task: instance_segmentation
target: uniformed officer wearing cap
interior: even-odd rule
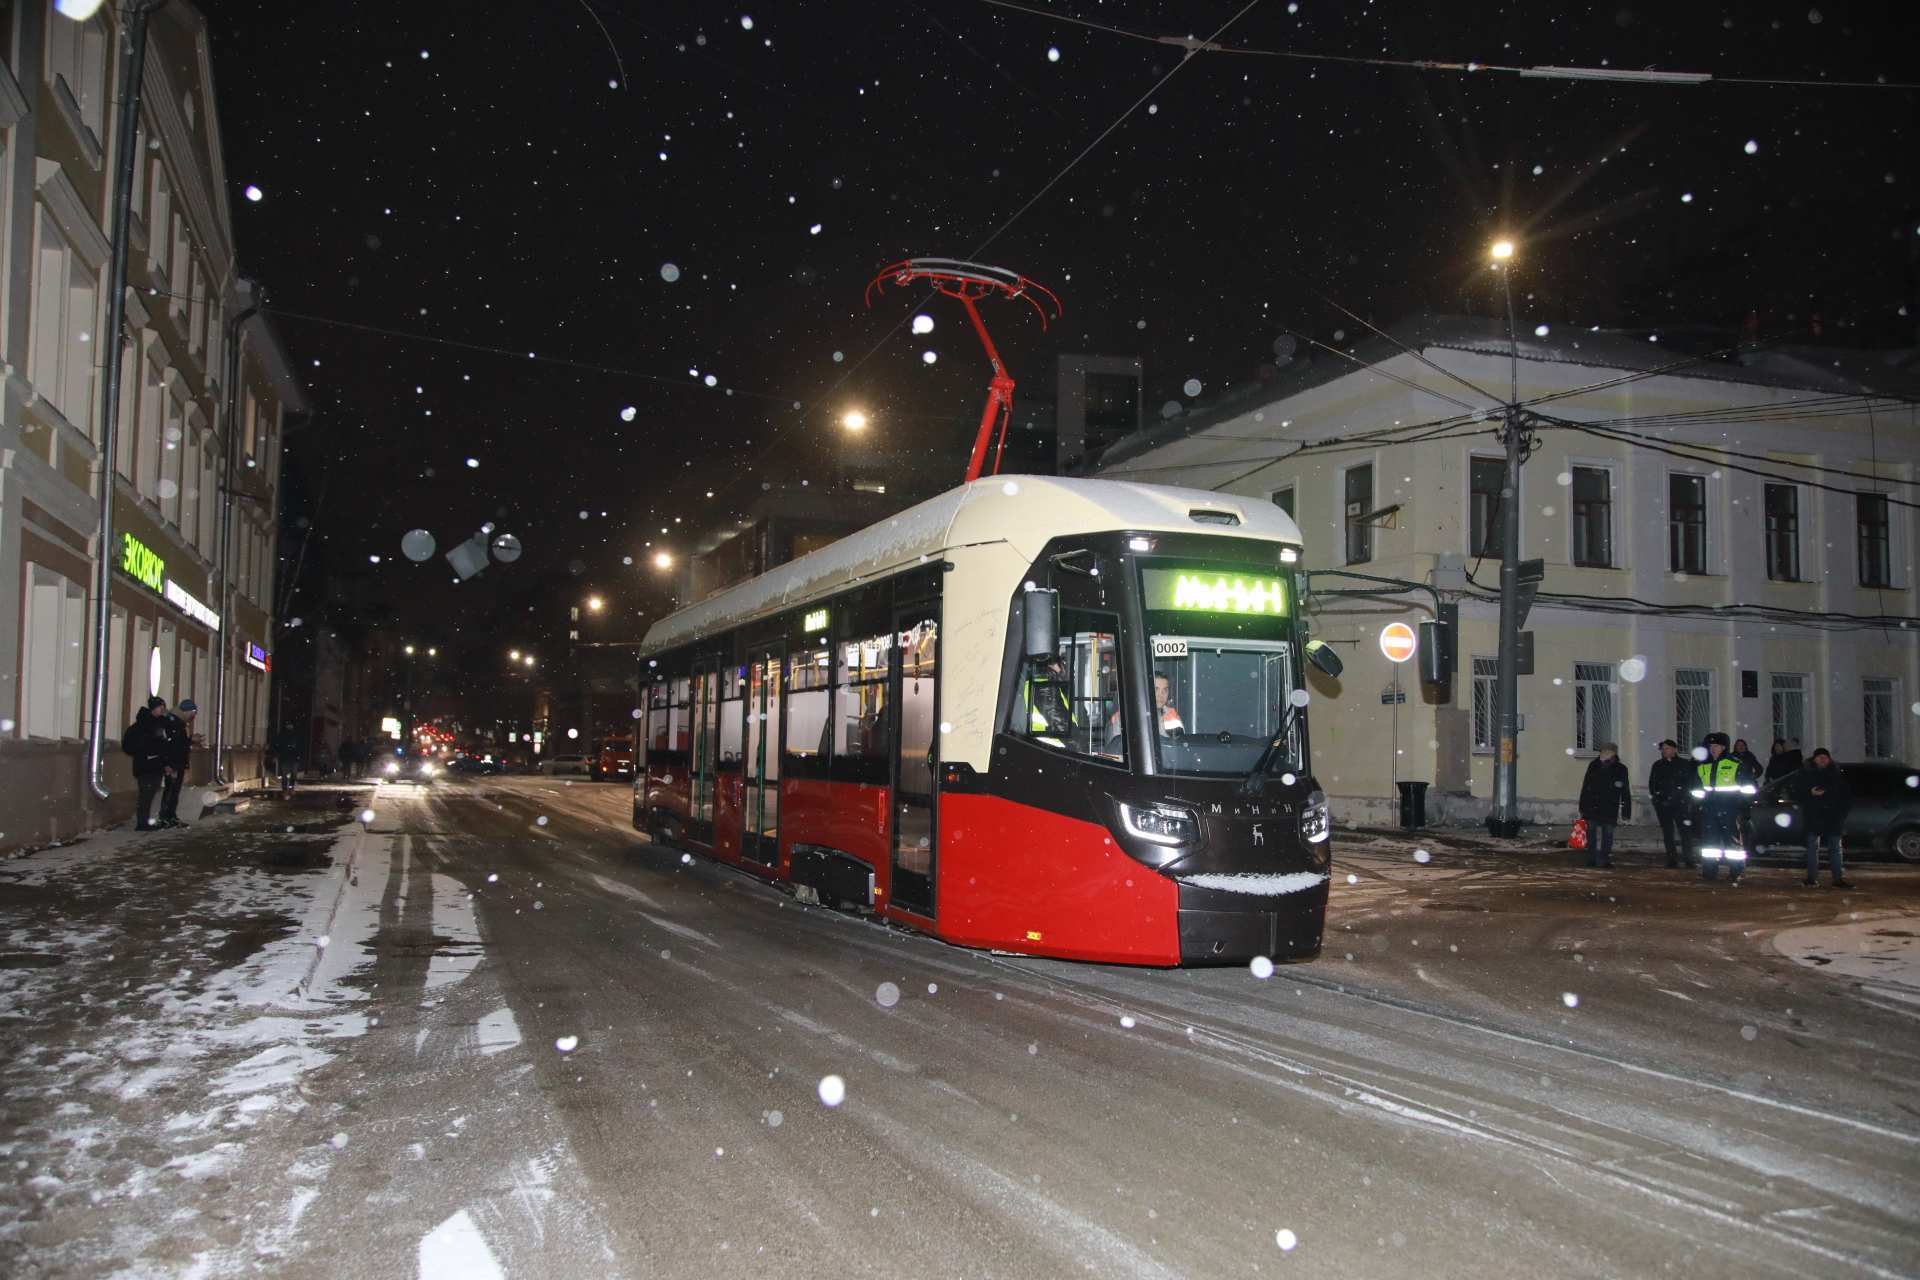
[[[1730,741],[1727,733],[1709,733],[1704,742],[1706,756],[1697,767],[1690,795],[1697,805],[1698,855],[1705,881],[1717,880],[1723,861],[1733,882],[1737,882],[1746,865],[1747,854],[1738,837],[1739,818],[1758,789],[1759,771],[1730,753]]]

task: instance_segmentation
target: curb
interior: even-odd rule
[[[326,938],[331,946],[331,935],[347,890],[354,880],[358,855],[367,833],[365,824],[356,822],[351,844],[340,870],[339,883],[325,920],[317,936]],[[294,990],[296,995],[303,1001],[307,999],[310,985],[318,968],[325,957],[326,947],[315,945],[314,954]]]

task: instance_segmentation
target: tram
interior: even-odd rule
[[[1331,853],[1329,804],[1310,772],[1306,663],[1337,676],[1338,658],[1307,635],[1297,608],[1301,538],[1293,520],[1269,503],[1206,491],[1087,479],[999,475],[974,481],[660,620],[647,632],[639,656],[645,694],[632,810],[636,829],[787,886],[804,899],[857,909],[962,946],[1089,961],[1164,966],[1309,959],[1321,948]]]

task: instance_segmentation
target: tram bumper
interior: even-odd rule
[[[1328,893],[1328,877],[1325,873],[1304,871],[1292,873],[1213,876],[1179,880],[1178,925],[1181,964],[1188,966],[1243,963],[1261,955],[1278,961],[1311,959],[1320,952]],[[1216,881],[1239,881],[1237,888],[1216,887]]]

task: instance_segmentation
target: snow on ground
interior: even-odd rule
[[[1855,912],[1846,922],[1786,930],[1773,937],[1774,948],[1797,963],[1835,977],[1860,982],[1877,994],[1920,1006],[1920,917],[1897,913]]]

